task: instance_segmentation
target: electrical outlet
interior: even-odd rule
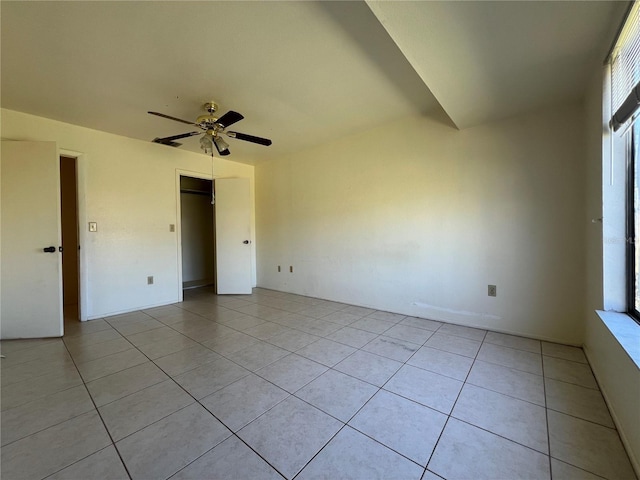
[[[148,276],[147,279],[147,284],[150,285],[154,284],[154,277],[152,276]]]
[[[497,295],[497,286],[495,285],[488,285],[488,296],[496,297]]]
[[[175,232],[175,224],[170,224],[169,227],[169,231],[171,232]]]
[[[290,266],[290,273],[293,273],[293,266]]]

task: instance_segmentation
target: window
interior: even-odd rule
[[[625,145],[624,152],[627,167],[626,172],[627,179],[626,184],[626,260],[626,303],[628,313],[640,324],[640,121],[636,121],[640,104],[640,4],[636,1],[632,5],[609,58],[611,75],[610,83],[611,87],[610,97],[612,116],[610,125],[615,133]]]

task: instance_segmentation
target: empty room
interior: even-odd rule
[[[1,1],[0,6],[1,263],[0,268],[0,470],[3,479],[387,479],[391,480],[636,479],[640,477],[640,254],[635,241],[640,231],[640,33],[640,3],[624,1]]]

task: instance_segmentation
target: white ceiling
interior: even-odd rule
[[[443,118],[442,109],[459,128],[516,114],[556,101],[582,97],[591,70],[602,58],[627,2],[310,2],[215,2],[161,1],[12,2],[1,1],[1,97],[2,107],[144,140],[191,131],[189,126],[146,114],[149,109],[194,121],[205,101],[216,100],[222,114],[232,108],[246,117],[232,129],[273,139],[271,148],[230,139],[232,160],[254,163],[330,141],[335,137],[372,127],[413,113]],[[198,137],[184,139],[182,148],[199,151]]]

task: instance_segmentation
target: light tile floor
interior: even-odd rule
[[[2,341],[1,466],[3,479],[210,479],[316,479],[547,479],[636,478],[583,351],[576,348],[257,288],[248,296],[216,296],[205,289],[188,291],[182,303],[82,323],[67,322],[64,339]]]

